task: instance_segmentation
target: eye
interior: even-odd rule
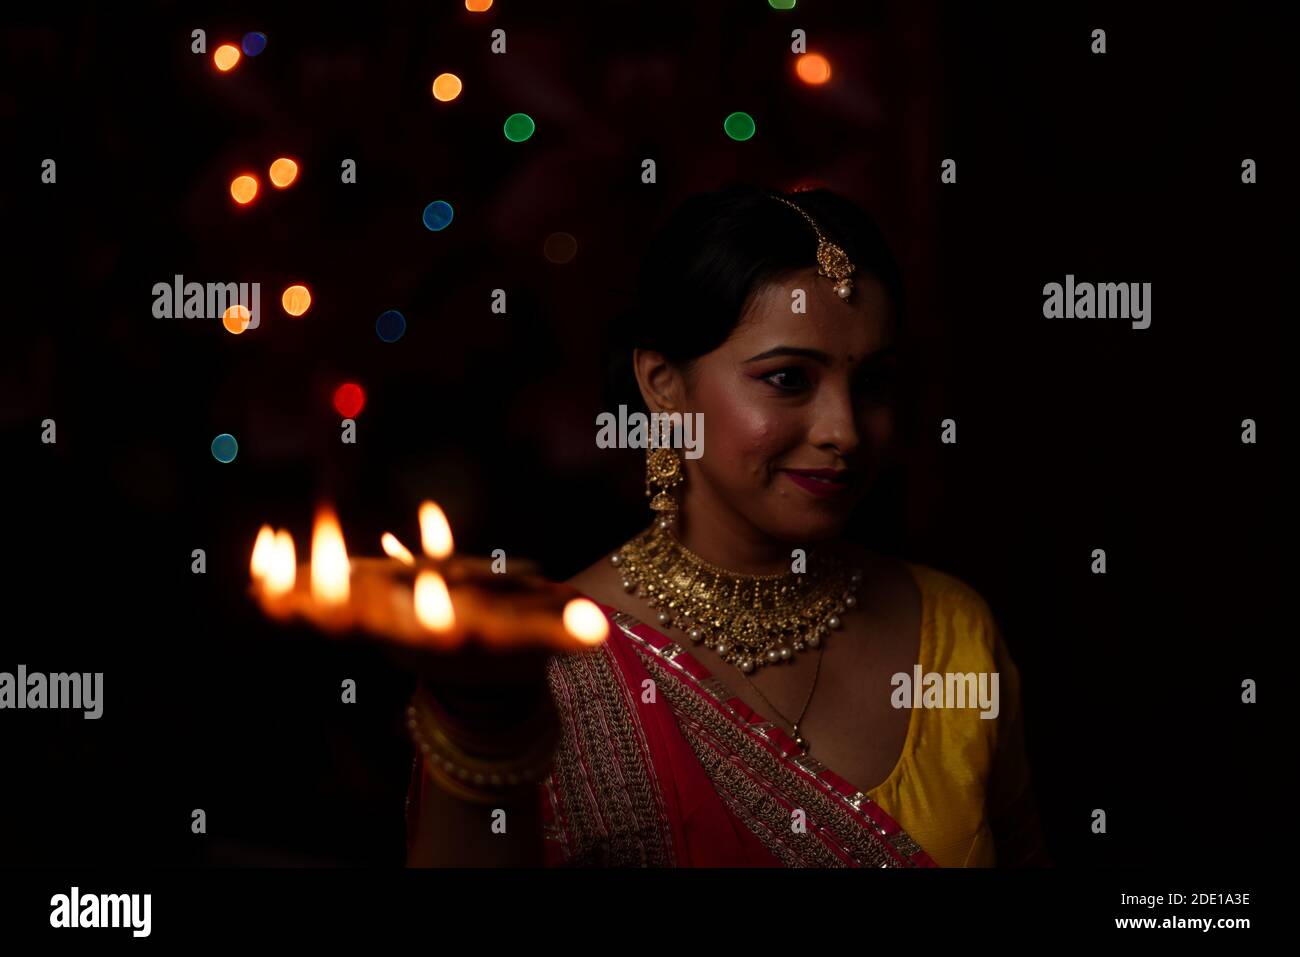
[[[782,391],[792,392],[804,390],[810,385],[808,378],[804,371],[796,367],[789,367],[764,374],[760,378]]]

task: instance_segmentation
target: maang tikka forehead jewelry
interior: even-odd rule
[[[783,203],[798,212],[808,223],[813,230],[818,241],[816,252],[816,259],[819,274],[835,280],[834,289],[841,299],[847,301],[852,293],[853,285],[852,277],[855,269],[846,252],[839,246],[827,239],[811,216],[797,204],[780,196],[769,194],[771,198]]]

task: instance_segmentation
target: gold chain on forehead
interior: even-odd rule
[[[807,212],[794,202],[774,194],[769,194],[771,198],[783,203],[798,212],[808,223],[813,230],[818,241],[816,256],[819,274],[835,280],[834,290],[843,300],[848,301],[853,289],[853,282],[851,277],[855,271],[855,267],[844,250],[825,236],[818,225]]]

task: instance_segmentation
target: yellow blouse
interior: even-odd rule
[[[981,718],[981,707],[914,708],[900,759],[886,780],[867,793],[942,866],[1011,866],[1036,859],[1042,851],[1024,749],[1018,670],[1007,652],[1000,631],[985,600],[973,588],[957,578],[924,565],[908,562],[922,594],[921,673],[998,673],[998,708],[997,718]],[[993,838],[996,831],[1005,856],[1013,860],[997,860]]]

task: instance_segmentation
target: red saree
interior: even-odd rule
[[[546,863],[553,866],[936,866],[933,860],[874,802],[812,756],[800,756],[792,739],[737,698],[682,647],[631,616],[601,604],[612,625],[609,639],[597,650],[553,657],[546,675],[561,717],[562,735],[555,766],[539,790],[543,813]],[[806,813],[804,832],[791,827],[795,808]]]

